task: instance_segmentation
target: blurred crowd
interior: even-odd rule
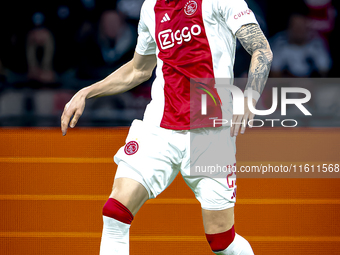
[[[0,52],[0,57],[2,65],[2,73],[9,82],[18,86],[43,87],[47,84],[56,87],[63,87],[61,77],[70,70],[75,72],[74,77],[78,79],[89,80],[96,80],[108,74],[132,57],[136,40],[136,24],[139,18],[130,9],[139,10],[143,1],[128,1],[124,0],[118,1],[78,0],[69,1],[63,0],[53,0],[44,2],[34,1],[19,3],[15,1],[6,3],[6,7],[1,9],[1,30],[2,36]],[[127,12],[126,2],[132,3]]]
[[[265,1],[260,8],[263,12],[258,12],[256,7],[253,12],[262,18],[258,19],[269,41],[274,55],[270,77],[337,77],[336,69],[338,64],[336,56],[339,54],[337,33],[339,29],[338,8],[339,3],[331,0],[293,0],[280,3],[273,1]],[[241,51],[241,58],[236,57],[236,77],[244,76],[245,72],[243,63],[247,56]],[[250,7],[261,2],[256,0],[251,0],[247,3]],[[265,24],[261,24],[264,19]]]
[[[12,125],[47,126],[58,125],[59,115],[65,104],[77,90],[103,78],[132,58],[137,38],[137,28],[140,10],[143,0],[83,0],[17,1],[13,0],[1,5],[0,14],[1,39],[0,44],[0,126]],[[274,56],[270,77],[337,77],[339,47],[337,35],[339,28],[338,12],[340,4],[333,0],[289,0],[282,2],[266,0],[246,0],[249,6],[254,12],[263,30],[270,42]],[[127,125],[132,118],[141,118],[145,106],[150,99],[150,89],[151,81],[123,95],[93,100],[88,104],[83,123],[85,125]],[[249,65],[250,57],[238,43],[235,67],[235,77],[246,77]]]

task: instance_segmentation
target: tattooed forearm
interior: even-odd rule
[[[267,80],[269,73],[272,60],[272,53],[268,42],[258,25],[254,24],[250,24],[243,26],[237,31],[236,35],[242,45],[248,53],[252,55],[252,57],[248,75],[248,81],[245,89],[251,88],[261,94],[263,90]]]
[[[263,90],[267,80],[270,71],[271,61],[271,54],[267,53],[263,50],[258,50],[253,54],[249,70],[248,77],[248,81],[246,87],[246,89],[250,88],[250,87],[261,94]]]

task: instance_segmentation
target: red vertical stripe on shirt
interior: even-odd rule
[[[158,0],[155,6],[156,28],[156,41],[160,51],[158,56],[163,62],[162,70],[165,83],[164,86],[164,96],[165,100],[163,117],[161,121],[161,127],[173,129],[186,129],[212,126],[213,123],[212,118],[222,118],[221,109],[217,91],[214,87],[214,77],[212,57],[210,48],[204,26],[202,14],[202,0],[170,1]],[[213,96],[207,95],[207,115],[201,115],[201,94],[204,94],[208,91]],[[163,21],[166,14],[170,17],[170,20]],[[188,10],[194,14],[188,15],[184,10]]]

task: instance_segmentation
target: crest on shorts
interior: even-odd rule
[[[197,2],[193,0],[189,0],[185,5],[184,7],[184,11],[186,15],[190,16],[194,14],[197,10],[198,6]]]
[[[135,154],[138,150],[139,146],[137,142],[135,141],[131,141],[127,143],[124,148],[124,152],[128,155],[132,155]]]

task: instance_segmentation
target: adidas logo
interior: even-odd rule
[[[170,18],[166,12],[163,18],[162,17],[161,23],[165,22],[170,21]]]

